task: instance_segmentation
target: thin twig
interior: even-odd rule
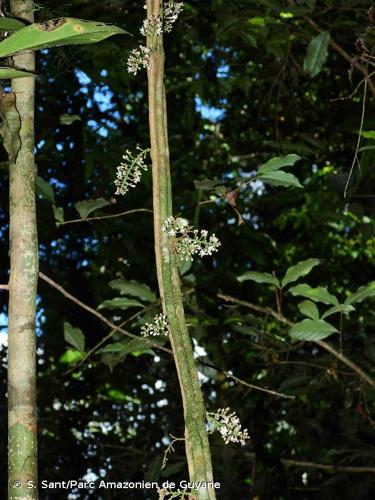
[[[233,380],[243,385],[253,389],[283,398],[288,399],[295,399],[295,396],[285,394],[269,389],[258,386],[244,381],[231,374],[230,372],[225,372],[225,373],[228,378]]]
[[[185,438],[178,438],[170,434],[170,436],[172,439],[172,441],[166,449],[164,453],[162,465],[162,470],[166,467],[168,460],[168,454],[175,451],[173,446],[175,443],[176,442],[181,441],[185,441]]]
[[[103,216],[87,218],[83,218],[72,220],[65,221],[57,224],[59,227],[65,225],[69,224],[85,222],[89,222],[99,220],[114,218],[120,217],[134,213],[143,212],[152,213],[154,212],[150,209],[142,208],[138,209],[135,209],[115,214]]]
[[[353,170],[356,163],[357,161],[360,169],[360,166],[358,156],[359,149],[361,141],[364,121],[366,107],[367,89],[367,85],[368,81],[366,78],[364,84],[364,89],[362,107],[361,119],[356,148],[353,160],[345,187],[344,192],[344,198],[346,198],[348,188],[353,171]]]
[[[95,316],[104,323],[108,326],[115,331],[119,332],[133,339],[139,340],[141,338],[145,340],[151,346],[159,349],[170,354],[172,353],[172,351],[158,344],[138,336],[126,331],[119,326],[117,326],[96,310],[85,304],[65,290],[65,289],[43,273],[39,272],[40,278],[56,289],[61,293],[67,298],[91,314]],[[145,311],[144,310],[133,316],[135,317]],[[109,334],[107,337],[108,338],[113,335],[112,331],[110,336]],[[128,320],[129,322],[133,317]]]
[[[353,370],[359,377],[370,385],[375,388],[375,380],[369,375],[359,366],[326,342],[322,340],[313,341],[322,348],[330,353]],[[294,324],[282,314],[278,313],[272,309],[267,307],[262,307],[236,298],[228,295],[220,294],[220,292],[217,296],[228,302],[230,302],[247,307],[260,313],[272,316],[280,322],[289,326]]]

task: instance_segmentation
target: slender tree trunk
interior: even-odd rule
[[[170,330],[170,339],[173,351],[181,390],[185,421],[185,442],[190,480],[196,482],[212,482],[213,478],[210,451],[205,423],[206,414],[191,343],[186,324],[183,306],[182,294],[176,257],[169,247],[167,235],[162,232],[163,223],[172,213],[172,201],[165,89],[164,84],[164,55],[162,35],[148,36],[147,44],[151,52],[151,67],[148,71],[149,95],[149,113],[153,182],[153,196],[155,247],[158,282],[164,312],[168,319]],[[162,15],[163,0],[147,0],[147,17]],[[215,499],[215,489],[199,489],[195,494],[198,499]]]
[[[34,77],[12,79],[12,88],[14,95],[14,111],[19,115],[20,127],[17,134],[13,131],[11,141],[13,146],[10,158],[10,255],[11,268],[9,287],[9,329],[8,352],[8,416],[9,436],[8,447],[9,483],[8,498],[37,499],[37,435],[35,386],[36,382],[36,368],[35,357],[36,343],[35,336],[36,292],[38,272],[38,256],[35,202],[34,128]],[[33,2],[29,0],[10,0],[12,15],[33,22]],[[12,56],[15,67],[34,72],[35,60],[34,52],[30,51]]]

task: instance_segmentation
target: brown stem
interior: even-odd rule
[[[152,210],[143,208],[139,209],[134,209],[119,213],[103,216],[87,218],[83,218],[79,219],[65,221],[57,224],[59,227],[64,225],[76,223],[88,222],[107,219],[116,218],[135,213],[143,212],[152,213]]]

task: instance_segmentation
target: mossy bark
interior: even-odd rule
[[[14,147],[9,166],[10,186],[10,257],[11,267],[9,287],[9,328],[8,351],[8,429],[9,434],[8,447],[8,499],[36,499],[38,495],[37,490],[37,434],[36,411],[36,364],[35,360],[36,344],[35,334],[36,294],[38,271],[38,256],[35,199],[34,128],[34,77],[14,79],[11,83],[15,99],[14,105],[20,119],[20,129],[13,134]],[[11,10],[13,16],[33,22],[33,2],[29,0],[10,0]],[[20,69],[34,71],[35,57],[33,52],[24,52],[13,56],[13,64]]]
[[[190,337],[186,325],[178,265],[175,254],[169,246],[168,237],[162,230],[163,222],[173,214],[167,121],[167,115],[164,79],[164,52],[162,35],[148,36],[147,45],[151,52],[151,67],[148,71],[149,95],[149,113],[153,182],[153,197],[155,248],[158,282],[164,312],[168,319],[170,330],[170,339],[173,351],[181,390],[185,422],[185,442],[190,481],[207,483],[213,481],[211,458],[206,427],[206,414]],[[163,0],[147,0],[147,16],[162,16]],[[199,500],[215,498],[215,492],[213,488],[206,489],[200,488],[194,494]]]

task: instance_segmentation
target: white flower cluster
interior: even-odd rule
[[[170,1],[165,3],[164,10],[164,32],[168,33],[172,31],[173,25],[176,21],[180,13],[182,12],[183,8],[183,2],[178,2]]]
[[[198,230],[189,225],[188,220],[181,218],[168,217],[164,223],[162,229],[170,238],[175,238],[174,245],[177,254],[181,260],[189,261],[193,260],[194,255],[198,255],[201,257],[211,255],[218,250],[221,244],[217,237],[213,233],[210,237],[207,230]]]
[[[161,18],[158,16],[154,16],[152,15],[151,17],[144,20],[143,23],[142,27],[140,28],[140,32],[144,37],[157,35],[161,35],[163,32],[163,24]]]
[[[115,181],[116,190],[115,195],[124,195],[132,188],[136,186],[136,184],[140,182],[142,174],[142,170],[147,171],[147,166],[144,162],[145,158],[149,151],[149,149],[144,150],[138,147],[139,153],[133,154],[131,151],[127,150],[123,156],[123,160],[117,168],[117,172]]]
[[[129,56],[127,63],[127,69],[129,73],[136,75],[141,68],[145,68],[149,69],[151,68],[150,59],[151,50],[144,46],[141,45],[137,48],[132,50]]]
[[[163,335],[168,336],[169,332],[169,325],[166,317],[163,313],[155,316],[153,323],[147,323],[141,327],[141,335],[145,337]]]
[[[247,440],[250,439],[247,429],[242,429],[240,421],[235,412],[230,413],[230,407],[220,409],[216,412],[207,412],[207,418],[210,434],[218,429],[225,443],[228,444],[231,442],[236,443],[241,443],[241,445],[245,445]]]

